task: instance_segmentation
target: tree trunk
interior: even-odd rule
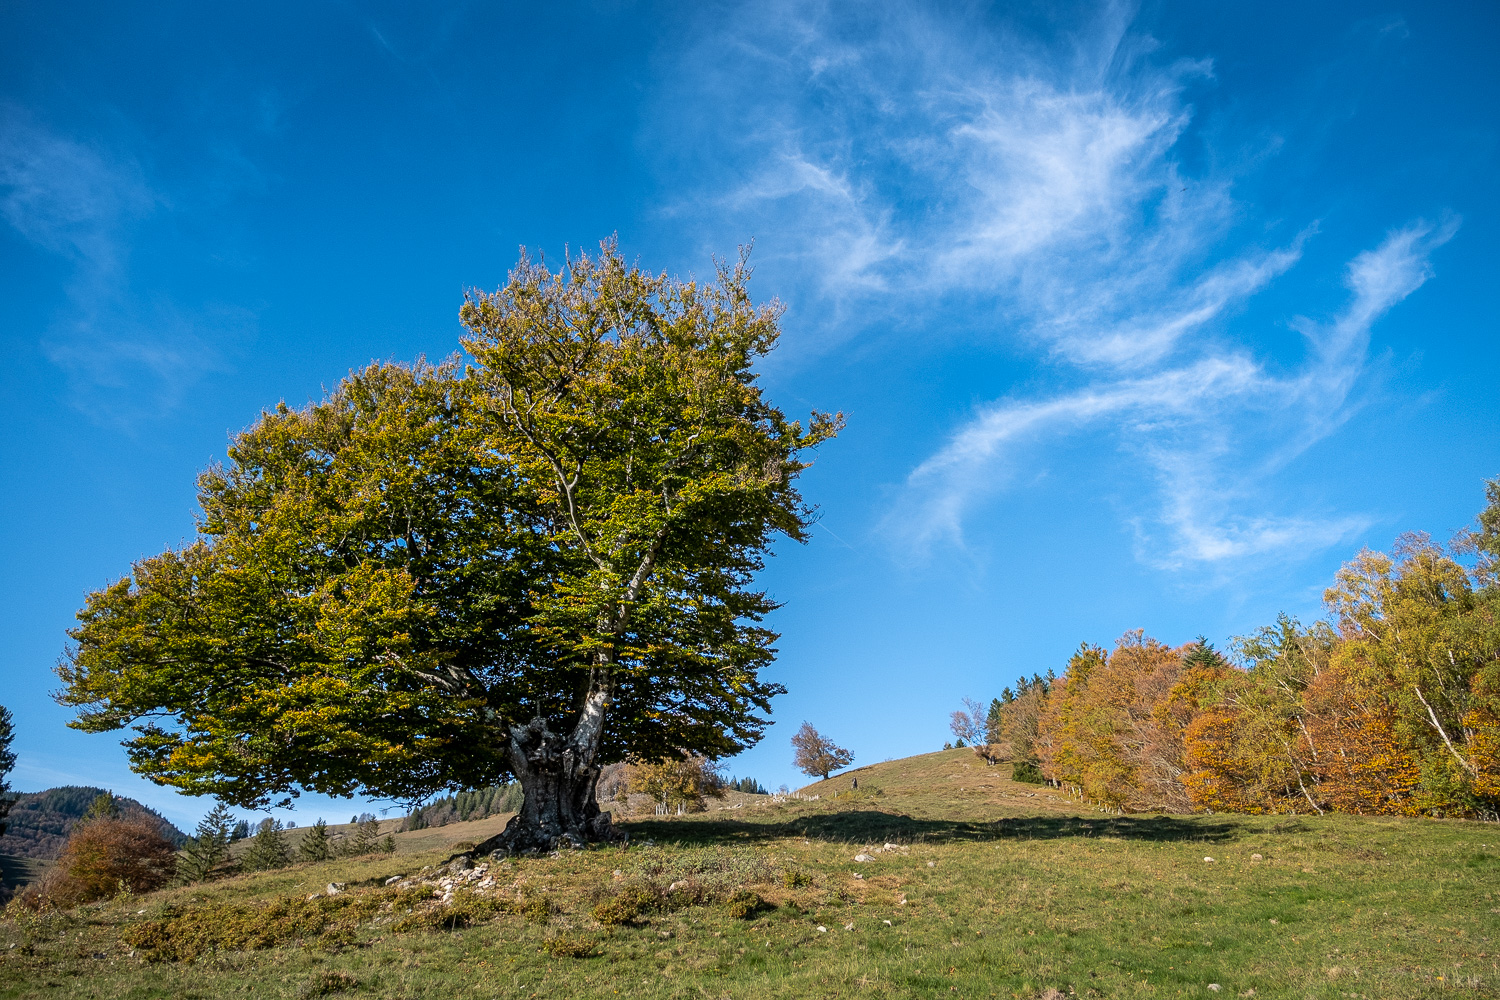
[[[594,735],[586,731],[562,738],[552,733],[543,719],[536,719],[524,727],[511,727],[511,767],[521,786],[525,797],[520,812],[509,821],[503,832],[476,846],[471,853],[477,856],[499,851],[515,853],[552,850],[566,846],[580,848],[590,843],[622,842],[626,837],[612,826],[610,814],[599,809],[594,792],[600,769],[594,761],[593,747],[578,744],[578,737]]]

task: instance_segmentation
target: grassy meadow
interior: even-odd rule
[[[738,796],[702,815],[631,820],[632,846],[513,859],[491,866],[498,893],[488,901],[461,893],[447,909],[418,901],[432,894],[384,886],[395,875],[411,875],[503,825],[503,817],[399,835],[396,855],[312,864],[97,904],[64,914],[0,923],[0,997],[591,997],[700,998],[823,997],[1500,997],[1500,828],[1490,824],[1389,818],[1101,815],[1046,789],[1009,781],[1007,766],[988,768],[964,750],[873,765],[853,772],[803,790],[816,801]],[[346,883],[345,893],[321,896],[328,882]]]

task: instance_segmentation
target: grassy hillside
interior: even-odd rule
[[[329,995],[397,997],[1213,997],[1500,997],[1500,827],[1467,822],[1348,817],[1103,816],[954,751],[861,768],[857,793],[846,774],[803,790],[817,800],[745,797],[696,816],[631,820],[632,846],[503,861],[469,877],[420,869],[503,826],[503,817],[399,835],[395,856],[308,865],[102,904],[46,921],[0,923],[0,997],[303,997]],[[447,907],[411,878],[458,880]],[[734,909],[735,893],[749,889],[764,903]],[[326,897],[328,882],[346,882],[345,892]]]

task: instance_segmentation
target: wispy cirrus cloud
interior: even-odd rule
[[[135,158],[75,140],[41,124],[19,106],[0,103],[0,217],[36,247],[67,259],[73,267],[66,288],[68,303],[47,330],[36,332],[44,355],[66,373],[74,405],[102,422],[124,426],[173,406],[190,384],[221,362],[213,341],[245,335],[255,324],[248,311],[227,307],[186,309],[163,295],[141,296],[132,289],[129,262],[133,230],[170,202],[150,185]]]
[[[1254,336],[1237,343],[1228,321],[1300,261],[1317,222],[1280,237],[1233,196],[1233,172],[1184,165],[1216,158],[1193,153],[1191,88],[1213,84],[1210,60],[1161,60],[1151,38],[1131,30],[1132,8],[1105,3],[1077,25],[1042,40],[1002,31],[976,15],[936,16],[921,8],[887,5],[858,12],[810,4],[786,4],[707,33],[689,64],[699,107],[695,139],[730,169],[705,171],[719,187],[675,207],[757,234],[779,285],[797,287],[798,308],[823,304],[824,349],[893,317],[933,310],[958,296],[987,310],[996,337],[1031,347],[1057,391],[1041,395],[1007,394],[1003,387],[906,479],[884,524],[889,537],[920,552],[961,538],[976,503],[1024,480],[1050,445],[1084,431],[1143,462],[1155,485],[1125,516],[1154,563],[1212,564],[1274,553],[1306,552],[1334,544],[1367,524],[1360,515],[1278,510],[1259,485],[1351,417],[1355,387],[1368,368],[1371,327],[1431,276],[1430,253],[1453,235],[1457,222],[1405,224],[1347,265],[1347,304],[1327,321],[1292,320],[1307,349],[1293,364],[1261,355]]]

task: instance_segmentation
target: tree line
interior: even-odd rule
[[[1233,641],[1228,658],[1203,639],[1175,648],[1135,630],[1123,634],[1111,651],[1085,642],[1058,676],[1036,674],[1003,691],[986,709],[969,700],[950,722],[954,735],[990,761],[1010,760],[1018,780],[1047,781],[1103,808],[1124,811],[1218,811],[1252,813],[1348,813],[1500,819],[1500,483],[1500,478],[1486,482],[1487,505],[1475,525],[1442,546],[1423,533],[1402,534],[1390,554],[1363,550],[1341,568],[1324,595],[1328,618],[1306,624],[1288,615]]]

